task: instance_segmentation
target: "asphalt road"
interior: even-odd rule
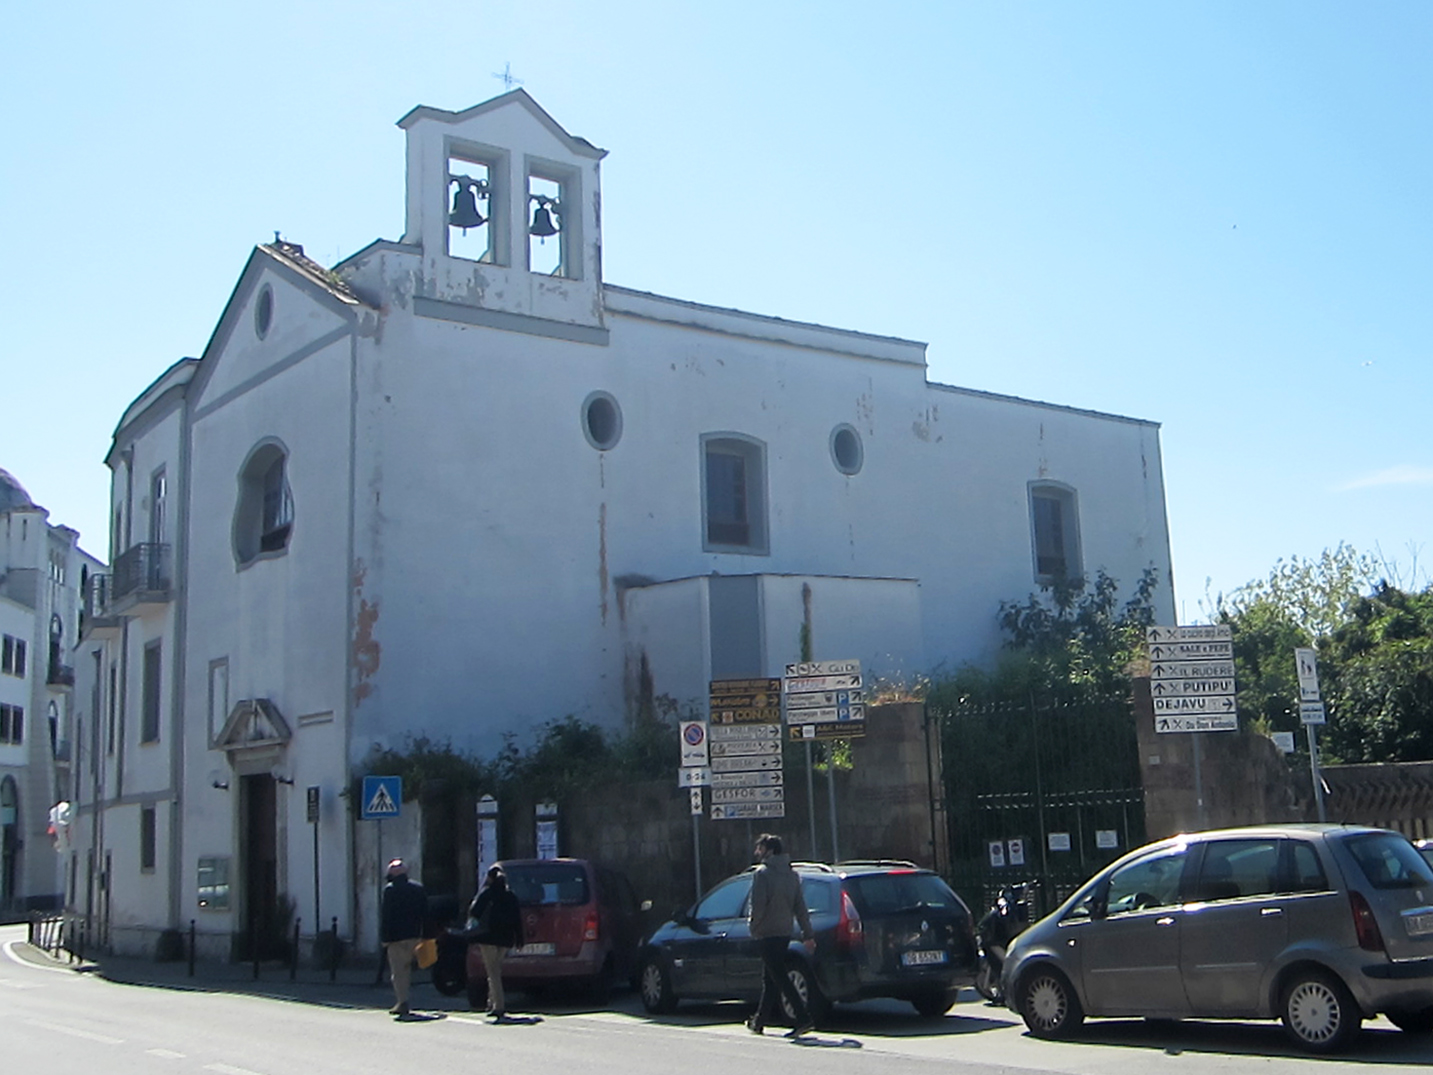
[[[426,984],[414,988],[421,1017],[403,1022],[385,1014],[392,998],[386,989],[354,987],[327,992],[291,987],[279,980],[264,994],[126,984],[56,965],[23,945],[24,927],[0,927],[0,1052],[6,1072],[78,1072],[246,1075],[420,1075],[474,1072],[543,1075],[619,1072],[630,1075],[729,1075],[735,1070],[779,1067],[783,1075],[811,1075],[938,1072],[947,1075],[1031,1072],[1089,1075],[1328,1075],[1361,1069],[1425,1071],[1433,1059],[1433,1037],[1406,1036],[1382,1020],[1369,1023],[1351,1053],[1329,1061],[1293,1052],[1276,1023],[1196,1022],[1153,1025],[1140,1020],[1091,1021],[1078,1042],[1054,1043],[1032,1039],[1010,1011],[985,1005],[972,993],[942,1020],[920,1020],[907,1005],[874,1001],[838,1009],[831,1025],[797,1044],[774,1033],[756,1039],[740,1022],[746,1010],[736,1005],[684,1006],[674,1017],[647,1017],[633,995],[620,996],[611,1010],[596,1011],[556,997],[524,1010],[520,993],[515,1007],[525,1020],[505,1027],[490,1025],[456,998],[442,998]]]

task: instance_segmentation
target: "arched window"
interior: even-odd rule
[[[724,433],[702,435],[704,551],[733,552],[762,555],[768,554],[765,446],[758,440],[741,434]]]
[[[1077,507],[1075,492],[1070,486],[1054,482],[1032,482],[1029,487],[1032,546],[1036,581],[1046,583],[1065,578],[1074,579],[1082,574]]]
[[[294,510],[287,469],[288,454],[280,443],[269,441],[258,446],[249,456],[240,472],[238,502],[236,507],[233,534],[235,556],[240,564],[248,563],[261,555],[281,552],[286,549],[292,532]]]

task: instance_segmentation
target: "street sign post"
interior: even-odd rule
[[[782,681],[776,677],[738,680],[713,680],[710,684],[710,725],[707,729],[706,758],[709,785],[713,788],[709,813],[712,820],[732,820],[756,817],[781,817],[785,816],[780,714]],[[754,791],[760,789],[764,793],[759,804],[768,812],[756,814],[733,808],[755,806],[755,796],[731,797],[731,791]]]
[[[1300,692],[1300,716],[1307,733],[1309,749],[1311,777],[1320,822],[1326,821],[1326,807],[1323,790],[1323,783],[1319,770],[1316,727],[1326,722],[1326,714],[1322,704],[1318,678],[1316,650],[1306,647],[1295,647],[1294,652],[1296,671]]]
[[[1145,631],[1151,668],[1150,687],[1157,733],[1195,733],[1217,731],[1238,731],[1238,726],[1231,625],[1225,624],[1179,626],[1151,626]],[[1197,820],[1202,828],[1206,821],[1202,782],[1202,753],[1201,736],[1194,734],[1192,748]]]

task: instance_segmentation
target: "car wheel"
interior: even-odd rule
[[[1286,1031],[1295,1043],[1308,1051],[1326,1053],[1335,1051],[1348,1044],[1359,1029],[1362,1017],[1349,991],[1337,977],[1322,971],[1310,970],[1295,975],[1283,990],[1280,1008],[1281,1018]]]
[[[673,989],[670,974],[661,959],[653,957],[647,960],[642,966],[639,976],[639,992],[644,1008],[649,1012],[656,1014],[665,1014],[676,1010],[678,1000]]]
[[[1052,968],[1038,966],[1027,973],[1020,988],[1020,1013],[1031,1033],[1040,1038],[1055,1039],[1071,1036],[1080,1026],[1084,1018],[1083,1009],[1072,987],[1062,973]]]
[[[455,996],[462,992],[466,984],[466,975],[464,967],[454,961],[445,961],[440,959],[432,968],[431,981],[437,991],[446,996]]]
[[[467,995],[470,1009],[476,1011],[482,1011],[486,1009],[488,996],[488,984],[485,976],[473,976],[467,978]]]
[[[830,1004],[821,991],[809,966],[802,962],[794,960],[787,967],[788,977],[805,1004],[809,1015],[813,1022],[820,1023],[825,1022],[830,1012]],[[782,1010],[786,1018],[794,1024],[795,1014],[783,993],[781,997]]]
[[[1433,1006],[1425,1009],[1393,1011],[1386,1013],[1389,1020],[1402,1031],[1412,1034],[1424,1034],[1433,1033]]]
[[[955,998],[953,993],[947,990],[940,989],[921,994],[911,999],[911,1003],[921,1016],[929,1018],[936,1018],[945,1015],[953,1005]]]

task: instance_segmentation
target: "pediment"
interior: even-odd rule
[[[292,737],[292,730],[275,705],[266,698],[243,699],[235,704],[219,736],[218,745],[227,751],[248,750],[287,745]]]

